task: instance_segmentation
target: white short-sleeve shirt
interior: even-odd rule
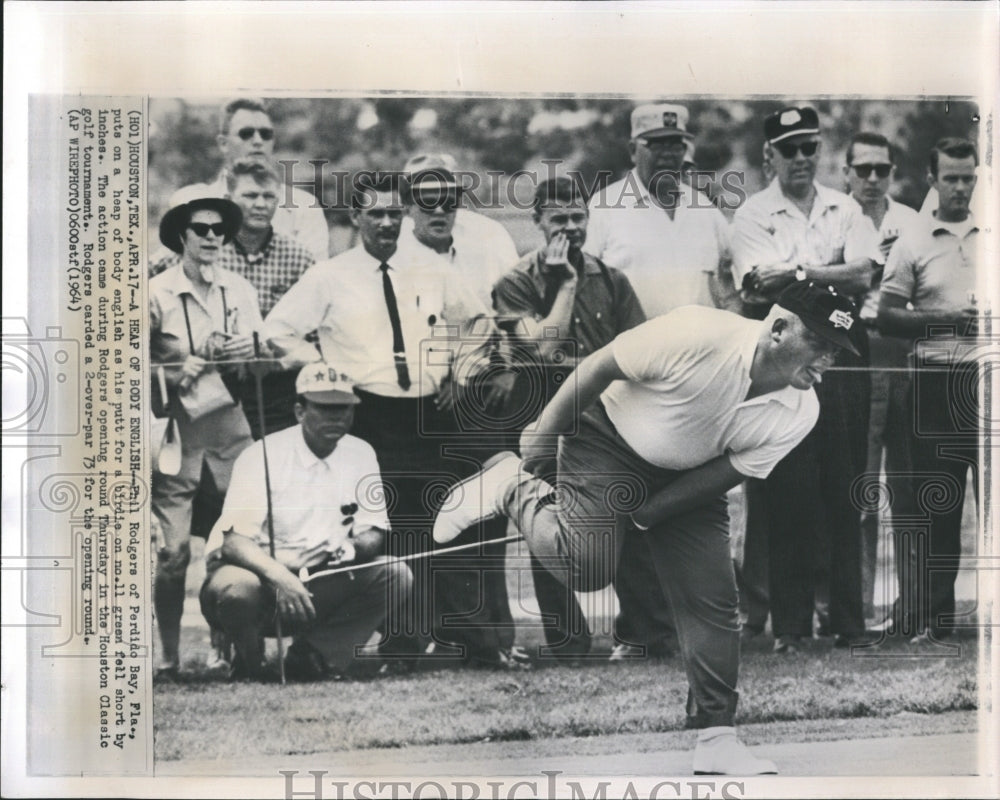
[[[320,564],[335,555],[348,562],[356,556],[349,533],[373,527],[388,531],[389,527],[377,458],[371,446],[359,438],[346,434],[327,458],[319,459],[306,445],[301,426],[297,426],[266,436],[267,452],[273,508],[276,560],[294,570]],[[263,445],[258,441],[246,449],[236,460],[223,510],[206,544],[206,554],[222,546],[225,532],[232,530],[255,541],[265,552],[269,547],[263,453]]]
[[[747,477],[766,478],[776,464],[808,434],[818,418],[819,403],[814,391],[789,387],[746,400],[751,384],[750,371],[762,323],[719,310],[689,305],[654,319],[618,336],[611,346],[617,363],[629,380],[612,382],[601,398],[610,419],[626,443],[650,464],[679,471],[694,468],[727,453],[734,468]]]
[[[665,210],[655,203],[633,169],[624,179],[608,186],[590,200],[587,236],[583,249],[626,275],[639,298],[646,316],[652,318],[680,306],[693,304],[713,306],[709,278],[718,270],[720,263],[730,260],[729,227],[726,218],[707,196],[682,183],[682,197],[672,220]]]

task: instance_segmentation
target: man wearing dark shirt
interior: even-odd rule
[[[546,238],[546,247],[526,255],[517,266],[498,281],[493,290],[494,305],[502,325],[512,335],[515,364],[522,368],[509,409],[526,409],[549,398],[581,359],[612,341],[618,334],[645,322],[645,315],[626,275],[580,249],[586,238],[588,211],[585,198],[570,178],[554,178],[541,183],[536,190],[533,217]],[[582,612],[573,594],[534,561],[533,577],[540,608],[545,618],[555,620],[544,629],[551,654],[558,656],[580,655],[589,652],[590,637]],[[641,554],[642,537],[630,541],[619,569],[633,596],[647,597],[651,587],[633,570],[629,554]],[[651,614],[670,614],[659,590],[653,599],[641,601]],[[531,397],[531,391],[537,391],[540,382],[532,380],[531,367],[542,363],[545,397]],[[619,638],[646,642],[642,631],[621,628],[621,616],[616,627]]]

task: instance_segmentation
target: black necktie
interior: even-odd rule
[[[394,290],[388,271],[391,267],[383,261],[379,266],[382,273],[383,291],[392,329],[394,358],[398,385],[405,391],[410,388],[411,382],[405,355],[405,349],[398,307]]]

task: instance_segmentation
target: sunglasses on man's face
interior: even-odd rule
[[[651,151],[665,151],[675,153],[682,153],[686,152],[687,146],[684,140],[678,137],[669,137],[655,138],[639,137],[638,142]]]
[[[212,224],[196,222],[190,222],[188,228],[201,238],[206,238],[210,230],[216,237],[221,237],[225,234],[226,230],[225,224],[221,222]]]
[[[272,140],[274,136],[274,132],[273,128],[265,128],[243,127],[236,132],[239,138],[244,141],[250,141],[253,137],[255,133],[258,133],[263,141],[268,141]]]
[[[820,143],[816,141],[808,141],[797,144],[788,142],[775,143],[774,146],[785,159],[793,159],[799,151],[806,157],[811,157],[816,154]]]
[[[871,175],[873,171],[878,178],[882,179],[886,178],[890,175],[893,164],[853,164],[852,168],[856,175],[861,179],[868,179]]]

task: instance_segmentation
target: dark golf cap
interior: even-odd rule
[[[857,309],[850,299],[840,294],[831,286],[821,287],[810,281],[795,281],[783,290],[777,298],[776,303],[781,307],[797,315],[812,332],[859,356],[860,352],[851,340],[850,333],[854,325],[858,323]]]
[[[765,118],[764,126],[765,138],[772,144],[796,135],[819,134],[819,121],[817,112],[812,107],[787,107]]]

